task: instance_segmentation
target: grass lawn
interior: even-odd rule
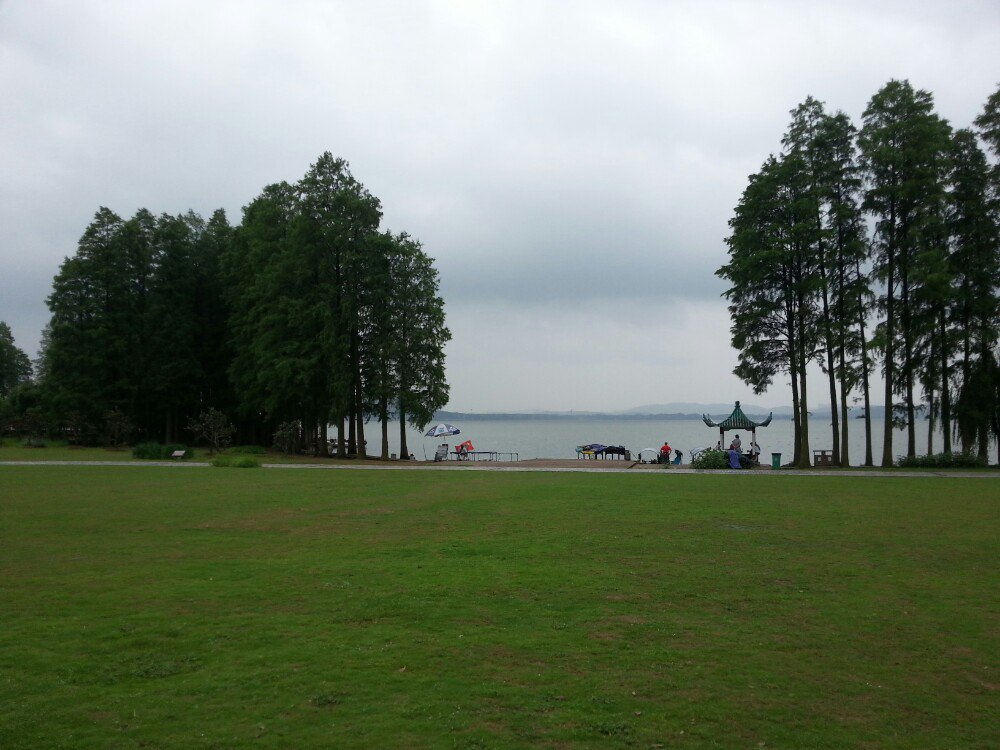
[[[133,461],[146,464],[145,460],[133,458],[131,447],[118,449],[96,446],[71,446],[62,441],[48,441],[45,448],[25,447],[22,442],[7,438],[0,446],[0,461],[105,461],[110,462]],[[329,461],[329,458],[319,458],[306,454],[288,455],[275,451],[268,451],[264,454],[254,456],[265,463],[312,463]],[[189,454],[187,461],[200,462],[209,462],[213,459],[209,454],[207,448],[188,448]]]
[[[996,479],[855,478],[473,473],[441,471],[307,471],[0,466],[0,748],[272,747],[977,748],[995,747],[999,735],[1000,485]]]

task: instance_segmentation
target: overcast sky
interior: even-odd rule
[[[722,285],[713,273],[725,259],[726,224],[750,173],[778,146],[792,108],[810,94],[858,120],[871,94],[892,77],[934,92],[939,113],[958,127],[968,126],[1000,80],[1000,3],[992,2],[484,2],[336,2],[0,0],[0,313],[22,348],[33,354],[48,314],[44,303],[54,275],[101,204],[127,217],[143,206],[157,213],[225,209],[236,224],[245,205],[269,182],[297,180],[325,149],[349,160],[354,174],[384,203],[386,228],[419,237],[439,268],[452,340],[447,351],[453,410],[621,409],[652,402],[744,400],[775,404],[791,402],[784,382],[756,398],[734,377]]]

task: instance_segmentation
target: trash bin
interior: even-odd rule
[[[781,453],[772,453],[771,464],[772,470],[779,470],[781,466]]]

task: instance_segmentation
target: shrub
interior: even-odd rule
[[[212,465],[216,467],[227,468],[259,468],[261,464],[260,460],[252,456],[241,456],[217,455],[212,461]]]
[[[146,442],[134,445],[132,449],[132,454],[134,458],[141,459],[157,459],[161,458],[162,452],[162,446],[157,443]]]
[[[266,455],[266,450],[263,446],[253,445],[245,445],[243,446],[238,446],[230,447],[227,452],[231,454],[250,455]]]
[[[691,467],[697,469],[729,469],[729,460],[727,452],[713,449],[709,449],[701,452],[697,457],[692,460]]]
[[[288,454],[293,452],[298,442],[299,428],[298,423],[294,421],[289,421],[279,425],[275,431],[274,436],[273,447],[283,453]]]
[[[896,466],[903,468],[979,468],[988,466],[987,461],[975,454],[963,452],[945,452],[937,454],[916,456],[911,458],[903,456],[897,456]]]
[[[174,451],[189,451],[186,446],[178,444],[171,444],[163,445],[154,442],[138,443],[133,447],[132,454],[134,458],[150,460],[163,460],[170,459]]]
[[[201,412],[198,418],[189,420],[188,430],[198,437],[202,438],[210,445],[210,454],[222,451],[228,446],[232,435],[236,430],[224,413],[214,408]]]
[[[120,409],[115,409],[105,412],[104,416],[107,435],[109,446],[115,448],[124,447],[130,434],[134,432],[135,428],[130,419]]]

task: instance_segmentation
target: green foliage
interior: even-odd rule
[[[739,352],[735,373],[758,393],[765,392],[781,373],[790,376],[794,414],[808,412],[806,374],[810,363],[818,363],[827,377],[835,460],[848,443],[847,400],[853,390],[861,390],[866,408],[870,406],[869,383],[876,353],[881,356],[886,405],[901,404],[901,423],[907,431],[907,455],[916,455],[915,423],[923,401],[944,433],[947,452],[956,422],[963,440],[975,440],[982,456],[990,429],[1000,433],[993,391],[976,370],[994,354],[1000,328],[1000,254],[997,241],[1000,198],[1000,166],[990,166],[972,129],[955,130],[935,112],[933,96],[903,80],[891,80],[870,98],[859,131],[842,111],[830,116],[812,96],[795,109],[779,155],[769,157],[749,181],[730,222],[729,260],[716,274],[727,281],[732,345]],[[998,154],[1000,90],[992,94],[976,124],[981,138]],[[795,462],[808,463],[808,421],[796,419]],[[892,418],[885,421],[883,465],[894,464]],[[862,210],[872,217],[870,242]],[[866,464],[871,462],[871,434],[867,434]]]
[[[691,461],[692,468],[699,469],[730,469],[728,452],[710,449],[704,451]]]
[[[135,431],[135,427],[129,417],[118,408],[105,412],[104,419],[108,445],[112,447],[117,447],[124,446],[133,432]]]
[[[281,424],[274,430],[273,447],[286,455],[295,452],[299,441],[300,427],[298,423],[294,421],[289,421]]]
[[[386,421],[395,405],[402,421],[422,425],[448,400],[442,350],[450,335],[444,325],[443,302],[437,294],[437,273],[416,239],[378,231],[382,205],[351,173],[347,161],[323,153],[295,186],[283,183],[268,186],[244,211],[243,222],[221,259],[234,339],[240,342],[229,371],[245,414],[265,413],[270,420],[299,423],[298,431],[309,445],[315,438],[317,425],[350,417],[360,433],[369,412]],[[278,434],[275,446],[288,453],[300,439]]]
[[[127,220],[102,206],[80,239],[76,253],[61,265],[48,301],[52,316],[44,335],[39,371],[43,387],[40,413],[51,429],[64,429],[77,443],[91,442],[108,414],[119,414],[135,429],[111,438],[117,444],[131,431],[162,443],[175,440],[182,425],[189,424],[217,450],[221,447],[194,416],[212,410],[241,417],[240,427],[250,434],[267,433],[278,421],[297,421],[307,443],[316,441],[321,425],[350,416],[359,433],[371,412],[387,420],[392,401],[406,404],[402,419],[421,425],[447,400],[442,348],[448,339],[435,269],[416,241],[405,235],[378,234],[382,204],[351,173],[347,161],[324,152],[297,184],[270,184],[245,208],[241,226],[234,230],[220,210],[207,223],[194,213],[155,216],[143,208]],[[0,400],[7,395],[5,338],[0,327]]]
[[[896,465],[901,468],[985,468],[988,464],[987,459],[972,453],[964,452],[944,452],[938,454],[897,457]]]
[[[240,446],[233,446],[228,448],[227,451],[230,454],[245,455],[266,455],[266,448],[258,445],[242,445]]]
[[[1000,85],[997,90],[990,95],[981,114],[976,118],[974,122],[982,137],[986,141],[994,155],[1000,157]]]
[[[183,451],[188,452],[187,446],[179,444],[161,444],[153,442],[138,443],[133,447],[132,452],[133,458],[152,460],[166,460],[172,458],[172,454],[176,451]]]
[[[963,449],[968,452],[976,451],[981,458],[986,459],[991,436],[1000,437],[1000,370],[991,350],[983,355],[972,359],[965,370],[955,409],[957,426]]]
[[[229,421],[225,414],[214,408],[202,412],[197,419],[193,418],[189,420],[188,429],[191,433],[207,442],[210,448],[210,453],[215,453],[225,449],[228,445],[236,428]]]
[[[30,381],[32,376],[32,367],[28,356],[16,346],[11,330],[5,322],[0,321],[0,400],[7,398],[17,387]]]
[[[195,214],[156,217],[144,208],[126,221],[103,206],[85,231],[75,254],[64,262],[56,275],[48,302],[52,316],[43,339],[41,374],[46,408],[60,424],[73,412],[87,425],[100,425],[106,412],[120,411],[141,434],[172,441],[185,417],[199,412],[203,399],[212,399],[217,407],[231,400],[223,386],[229,353],[225,343],[225,312],[219,302],[221,294],[216,258],[220,244],[229,240],[224,215],[217,212],[208,226]]]
[[[258,458],[246,455],[240,456],[218,455],[213,458],[212,463],[213,467],[228,468],[260,468],[262,464]]]
[[[908,81],[891,80],[871,98],[865,110],[859,137],[861,160],[867,181],[864,208],[875,217],[874,252],[876,278],[881,282],[882,294],[878,302],[886,314],[879,339],[884,362],[885,403],[892,403],[896,394],[902,397],[908,426],[907,455],[915,456],[915,411],[918,405],[915,390],[921,380],[936,380],[939,374],[923,371],[921,366],[935,362],[935,356],[920,356],[919,343],[937,323],[941,298],[950,292],[943,252],[947,239],[945,221],[946,175],[951,147],[949,124],[934,112],[933,96],[927,91],[914,89]],[[892,433],[888,421],[883,440],[883,466],[893,464]],[[948,343],[937,341],[938,348]]]

